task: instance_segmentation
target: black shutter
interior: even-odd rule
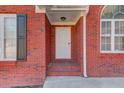
[[[24,14],[17,14],[17,60],[25,60],[26,58],[26,15]]]

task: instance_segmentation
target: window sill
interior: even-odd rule
[[[115,52],[109,51],[101,51],[99,52],[103,54],[104,53],[110,54],[108,53],[115,54],[123,54],[124,52],[124,51],[119,52],[121,51],[113,51]]]
[[[0,59],[0,62],[4,61],[9,62],[14,62],[18,60],[15,59]]]

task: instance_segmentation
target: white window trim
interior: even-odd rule
[[[100,24],[100,53],[124,53],[124,51],[115,51],[114,48],[115,47],[114,42],[114,36],[117,36],[114,34],[115,30],[115,25],[114,27],[115,23],[114,25],[115,21],[124,21],[124,19],[101,19]],[[104,21],[111,21],[112,22],[111,25],[111,51],[103,51],[101,48],[101,36],[109,36],[107,35],[103,35],[101,34],[102,28],[102,22]],[[122,35],[117,35],[120,36]],[[124,36],[123,34],[122,36]]]
[[[13,59],[9,59],[11,58],[5,59],[4,56],[4,47],[2,47],[3,52],[2,50],[3,53],[0,54],[2,54],[2,58],[1,56],[0,61],[16,61],[17,59],[17,15],[15,14],[0,14],[0,18],[9,17],[15,17],[16,19],[16,49],[15,47],[16,51],[16,57]],[[2,35],[3,37],[2,38],[4,39],[4,26],[2,23],[3,26],[1,26],[2,28]],[[2,44],[4,44],[4,41],[3,39]],[[3,20],[2,19],[2,21],[3,21]]]

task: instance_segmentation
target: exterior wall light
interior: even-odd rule
[[[66,17],[60,17],[61,21],[65,21],[66,19]]]

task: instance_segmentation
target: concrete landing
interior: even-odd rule
[[[124,78],[116,78],[118,77],[114,78],[85,78],[78,76],[48,76],[45,81],[44,86],[43,84],[43,88],[124,88]]]

